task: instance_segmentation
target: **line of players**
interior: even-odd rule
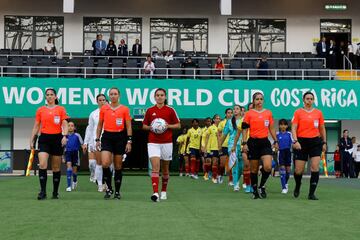
[[[191,129],[183,128],[182,134],[177,138],[180,176],[183,176],[185,167],[185,175],[197,180],[201,161],[205,181],[210,180],[214,183],[223,183],[223,174],[228,173],[229,178],[228,185],[233,187],[234,191],[240,191],[240,179],[243,174],[243,188],[246,193],[253,192],[253,198],[266,198],[265,184],[274,165],[273,155],[278,153],[279,169],[282,194],[288,193],[288,182],[291,170],[291,148],[293,147],[295,167],[294,177],[296,184],[294,192],[295,197],[299,196],[302,175],[307,159],[311,158],[311,173],[310,186],[308,198],[312,200],[318,200],[314,194],[319,177],[319,164],[321,152],[326,150],[326,136],[323,117],[320,111],[312,107],[314,97],[310,91],[303,96],[304,106],[295,112],[292,122],[293,134],[288,131],[288,122],[284,119],[279,120],[279,131],[275,134],[273,117],[271,112],[263,108],[263,96],[260,92],[253,96],[253,102],[248,105],[247,114],[244,107],[238,105],[225,110],[225,118],[221,121],[220,116],[216,113],[213,118],[207,117],[204,122],[205,126],[200,129],[198,119],[193,119]],[[259,164],[263,164],[260,170],[262,177],[258,188],[258,178]],[[269,132],[273,140],[272,146],[268,139]]]

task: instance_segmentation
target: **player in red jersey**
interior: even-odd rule
[[[51,156],[53,176],[53,192],[52,199],[58,199],[58,190],[61,176],[60,169],[63,152],[63,147],[67,144],[68,126],[68,117],[65,108],[61,106],[58,106],[58,101],[55,89],[47,89],[45,93],[46,97],[47,105],[37,108],[34,126],[32,132],[30,142],[30,148],[34,150],[35,146],[34,138],[38,135],[40,129],[40,135],[38,143],[39,151],[38,155],[39,161],[39,177],[41,190],[38,196],[38,200],[46,199],[46,192],[47,174],[48,160]]]
[[[167,198],[167,186],[169,179],[169,165],[172,158],[173,145],[172,140],[172,129],[181,129],[180,121],[175,110],[167,105],[166,94],[166,90],[161,88],[160,88],[155,91],[154,98],[155,96],[156,105],[147,109],[143,122],[143,130],[149,131],[148,144],[148,155],[150,159],[152,167],[152,172],[151,177],[153,189],[153,194],[150,199],[155,202],[159,202],[159,195],[158,190],[160,165],[162,170],[162,187],[160,199],[165,201]],[[157,118],[165,119],[166,125],[166,131],[160,134],[156,134],[151,127],[151,123]]]
[[[303,96],[304,107],[295,111],[292,121],[293,150],[294,152],[295,166],[294,177],[296,184],[294,191],[294,197],[298,198],[300,193],[300,189],[302,177],[305,167],[306,162],[310,159],[311,163],[311,172],[310,185],[308,197],[309,200],[319,200],[315,195],[315,191],[319,180],[319,166],[322,152],[326,152],[326,132],[323,115],[321,111],[313,107],[314,95],[312,92],[306,92]]]

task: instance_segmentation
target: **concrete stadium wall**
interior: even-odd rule
[[[209,18],[209,54],[226,54],[228,50],[227,42],[227,18],[283,18],[287,19],[287,38],[286,51],[313,51],[312,39],[319,38],[320,32],[320,19],[325,18],[332,18],[336,19],[341,18],[352,19],[352,38],[360,38],[360,16],[357,9],[360,9],[360,1],[350,0],[343,0],[340,2],[348,4],[348,10],[343,12],[327,11],[324,10],[324,5],[331,1],[325,0],[309,0],[295,1],[273,0],[258,0],[255,5],[253,1],[245,1],[233,0],[233,16],[220,16],[219,9],[219,0],[184,0],[180,1],[170,0],[145,1],[141,0],[119,1],[103,0],[93,4],[86,0],[75,0],[75,14],[62,14],[62,0],[54,1],[41,0],[36,1],[14,0],[10,1],[0,1],[0,48],[4,48],[4,15],[21,15],[64,16],[64,52],[79,52],[83,51],[83,36],[82,25],[84,16],[121,16],[142,17],[143,21],[142,34],[142,41],[144,54],[150,52],[150,17]]]

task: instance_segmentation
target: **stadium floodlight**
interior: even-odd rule
[[[66,13],[74,13],[74,1],[76,0],[63,0],[63,12]]]
[[[232,0],[220,0],[220,9],[221,15],[232,15]]]

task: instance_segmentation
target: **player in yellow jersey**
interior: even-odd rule
[[[190,151],[190,166],[191,178],[196,179],[198,179],[198,174],[200,166],[200,153],[201,141],[202,131],[200,127],[199,128],[199,123],[198,119],[193,119],[192,122],[192,126],[193,127],[188,130],[187,135],[186,146],[188,146]]]
[[[218,172],[218,178],[217,180],[219,184],[223,183],[223,175],[225,172],[225,167],[226,163],[228,160],[228,147],[229,135],[226,135],[226,137],[221,147],[222,147],[219,153],[220,160]],[[234,111],[230,108],[227,108],[225,111],[225,119],[222,120],[219,124],[218,128],[219,132],[219,136],[221,136],[226,124],[228,120],[232,118],[233,112]],[[229,185],[231,186],[233,185],[232,180],[232,175],[230,170],[229,173]]]
[[[217,181],[218,167],[218,159],[219,153],[218,149],[219,149],[218,145],[219,141],[218,127],[220,120],[221,120],[219,115],[215,114],[212,120],[213,124],[209,127],[207,129],[205,136],[206,137],[205,142],[205,146],[203,150],[207,155],[210,155],[212,163],[212,179],[213,183],[218,183]]]
[[[205,181],[209,180],[209,175],[211,172],[211,157],[204,152],[205,146],[206,134],[207,128],[211,126],[212,122],[211,118],[209,117],[208,116],[205,120],[205,125],[202,129],[201,146],[202,159],[203,163],[204,179]]]
[[[180,177],[183,176],[183,172],[184,162],[186,155],[186,143],[187,133],[187,129],[186,127],[182,129],[182,134],[178,136],[177,141],[176,141],[178,145],[178,149],[179,163],[179,175]]]

